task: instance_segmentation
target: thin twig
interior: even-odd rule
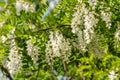
[[[48,30],[52,30],[54,28],[50,27],[47,27],[49,28],[42,29],[34,32],[34,33],[43,32]],[[60,27],[70,26],[72,25],[59,25],[61,26],[57,26],[57,28]]]
[[[70,80],[68,78],[68,74],[66,64],[64,61],[62,61],[64,69],[66,76],[66,80]]]

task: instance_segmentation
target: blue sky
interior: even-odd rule
[[[50,13],[53,8],[51,8],[50,4],[47,10],[42,17],[43,21],[45,17]],[[55,7],[59,2],[59,0],[48,0],[49,4],[52,3]]]

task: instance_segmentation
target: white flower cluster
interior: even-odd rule
[[[116,75],[114,71],[111,71],[108,76],[109,80],[116,80],[117,76],[117,73]]]
[[[46,45],[46,51],[45,49],[46,53],[46,59],[49,65],[51,65],[51,63],[53,63],[55,57],[60,57],[63,61],[67,61],[71,54],[71,47],[69,41],[64,38],[62,34],[60,34],[57,30],[55,33],[51,32],[50,33],[49,37],[50,39]]]
[[[78,0],[79,3],[82,3],[82,0]]]
[[[89,44],[91,40],[94,35],[94,25],[95,27],[98,21],[98,19],[96,19],[94,15],[95,13],[91,11],[90,11],[86,8],[85,7],[84,3],[81,7],[77,6],[74,8],[77,10],[73,15],[72,23],[71,24],[72,32],[78,36],[78,43],[73,45],[77,46],[75,47],[79,47],[77,48],[83,51],[86,51],[86,49],[85,49],[87,45],[88,44]]]
[[[84,27],[85,25],[84,34],[84,39],[85,39],[87,44],[89,44],[91,39],[92,39],[92,38],[94,34],[94,26],[97,24],[98,20],[99,19],[96,19],[94,15],[95,13],[94,12],[90,12],[88,9],[84,9]]]
[[[9,34],[5,35],[7,36],[3,35],[2,34],[1,39],[2,43],[6,44],[10,44],[13,39],[13,35]],[[14,42],[13,41],[13,43],[14,43]]]
[[[83,22],[82,19],[81,15],[82,17],[83,15],[79,6],[76,6],[75,8],[76,10],[74,14],[73,15],[72,23],[71,24],[72,31],[75,35],[76,34],[81,30]],[[79,26],[80,26],[80,27],[79,28]]]
[[[20,72],[20,71],[22,67],[22,60],[21,59],[22,55],[19,54],[19,49],[15,44],[10,50],[9,57],[8,57],[10,61],[8,62],[7,66],[10,72],[10,73],[14,74],[18,72]]]
[[[118,48],[120,45],[120,25],[118,25],[118,27],[115,33],[116,44],[116,48]]]
[[[115,39],[116,37],[117,41],[120,41],[120,30],[118,29],[115,34]]]
[[[3,35],[1,37],[2,43],[5,43],[7,41],[7,37]]]
[[[98,0],[88,0],[89,5],[94,9],[97,4]]]
[[[35,6],[36,6],[33,2],[33,4],[28,3],[30,2],[25,2],[21,0],[17,0],[15,6],[16,10],[16,14],[19,15],[20,15],[20,13],[23,9],[27,14],[27,12],[31,12],[31,13],[35,12]]]
[[[101,11],[101,17],[104,22],[105,20],[106,26],[109,30],[111,26],[111,19],[112,13],[110,12]]]
[[[30,23],[29,26],[30,29],[34,31],[35,31],[36,27],[33,23]]]
[[[76,10],[74,14],[73,15],[72,23],[71,24],[72,32],[78,36],[76,39],[77,43],[73,43],[73,45],[79,49],[79,50],[86,51],[86,44],[83,37],[83,33],[82,28],[83,30],[83,24],[82,26],[83,23],[81,15],[82,16],[83,16],[83,12],[82,9],[84,8],[81,8],[78,6],[75,7]]]
[[[33,63],[36,63],[38,61],[39,51],[40,48],[33,45],[33,42],[30,40],[29,40],[26,42],[27,46],[27,50],[28,54],[31,58],[33,61]]]

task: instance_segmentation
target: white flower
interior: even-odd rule
[[[19,15],[20,15],[20,11],[24,8],[22,8],[22,3],[20,1],[16,1],[16,5],[15,6],[16,10],[16,14]]]
[[[88,0],[89,5],[94,9],[97,4],[98,0]]]
[[[20,71],[22,67],[22,60],[21,59],[22,55],[19,54],[19,50],[18,47],[14,45],[10,50],[9,56],[8,57],[10,61],[8,62],[7,66],[10,72],[10,73],[14,74],[18,72],[20,72]]]
[[[2,43],[5,43],[7,39],[7,36],[6,38],[3,34],[1,38],[2,38]]]
[[[12,39],[13,37],[13,35],[9,34],[7,34],[7,38],[9,39]]]
[[[51,31],[49,37],[50,39],[46,45],[46,51],[45,49],[46,53],[46,59],[49,65],[51,65],[52,62],[52,65],[55,57],[59,57],[60,58],[64,60],[62,61],[67,61],[71,53],[71,47],[69,42],[67,42],[69,41],[65,39],[62,34],[61,35],[58,31],[54,33],[52,32]]]
[[[78,0],[78,2],[82,3],[82,0]]]
[[[36,63],[38,61],[39,51],[39,47],[34,46],[34,45],[31,40],[29,40],[25,43],[27,43],[27,52],[29,56],[30,56],[33,61],[33,63]]]
[[[116,37],[117,41],[120,41],[120,30],[117,30],[115,34],[115,39]]]
[[[99,20],[95,18],[94,13],[95,12],[91,12],[87,9],[84,9],[84,14],[85,12],[84,17],[84,24],[85,28],[84,33],[84,37],[86,41],[87,44],[89,44],[91,39],[92,39],[92,38],[94,34],[94,28],[96,25],[98,21]]]
[[[120,37],[120,29],[118,28],[115,33],[116,46],[117,49],[119,47]]]
[[[27,2],[26,2],[21,6],[23,6],[23,10],[27,13],[27,12],[31,12],[31,13],[35,12],[35,9],[36,5],[34,4],[30,4]]]
[[[29,10],[31,13],[35,12],[35,7],[37,6],[33,3],[32,5],[31,3]]]
[[[26,12],[24,13],[31,12],[31,13],[35,12],[35,9],[36,5],[34,4],[35,3],[31,4],[28,2],[20,1],[16,1],[16,5],[15,6],[16,10],[16,14],[19,16],[21,11],[24,10]]]
[[[115,80],[117,77],[117,73],[116,75],[114,71],[111,71],[108,76],[109,80]]]
[[[29,28],[33,30],[34,32],[36,28],[36,26],[34,24],[30,23]]]
[[[93,11],[90,11],[90,10],[86,8],[84,4],[82,4],[82,7],[76,6],[75,8],[76,10],[74,14],[73,15],[72,23],[71,24],[72,32],[76,35],[78,36],[76,40],[76,43],[73,43],[76,48],[77,48],[81,51],[85,52],[86,50],[87,43],[88,45],[92,39],[94,35],[94,28],[96,25],[98,21],[99,20],[95,18],[95,14],[97,14]]]
[[[87,44],[89,44],[91,40],[91,35],[89,34],[89,30],[85,29],[84,32],[84,38]]]
[[[83,5],[81,9],[79,6],[76,6],[75,9],[76,10],[74,14],[73,13],[73,18],[71,24],[72,32],[78,36],[75,40],[76,40],[76,44],[74,41],[73,45],[78,49],[81,51],[85,52],[86,51],[85,47],[86,49],[86,44],[84,39],[83,36],[84,38],[83,34],[83,30],[82,32],[83,26],[83,22],[82,18],[84,11],[83,10],[85,9]]]
[[[102,20],[106,22],[106,26],[109,30],[111,26],[111,19],[112,13],[110,12],[101,11],[101,16]]]
[[[76,6],[76,9],[77,11],[75,11],[75,13],[73,14],[73,18],[71,22],[71,28],[72,28],[72,31],[75,34],[78,33],[78,31],[80,31],[81,27],[78,27],[81,26],[81,24],[83,23],[82,18],[81,16],[83,16],[82,12],[81,11],[80,8],[78,6]],[[78,25],[80,25],[78,26]]]
[[[28,3],[26,1],[22,6],[24,11],[27,13],[28,11],[29,13],[29,7],[30,7]]]

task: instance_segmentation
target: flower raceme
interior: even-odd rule
[[[28,3],[30,2],[25,2],[21,0],[22,1],[18,0],[17,0],[15,6],[16,10],[16,14],[19,16],[20,15],[20,11],[24,10],[26,13],[29,12],[33,13],[34,11],[35,13],[35,6],[36,6],[33,2],[33,4]]]
[[[15,44],[10,50],[9,57],[8,55],[9,61],[7,65],[8,69],[9,69],[10,73],[14,74],[21,71],[22,65],[22,58],[21,60],[22,57],[23,56],[19,54],[19,49]]]
[[[27,52],[29,56],[30,56],[33,61],[33,63],[36,63],[38,61],[39,51],[39,47],[34,46],[34,45],[31,40],[29,40],[26,42],[27,46]]]
[[[115,80],[116,79],[118,74],[115,74],[115,71],[113,69],[110,73],[109,71],[108,79],[109,77],[109,80]]]
[[[77,34],[77,38],[76,41],[77,39],[77,44],[74,43],[74,47],[75,45],[79,50],[84,51],[86,51],[86,47],[88,43],[89,44],[93,38],[94,34],[94,28],[98,22],[98,20],[99,19],[95,18],[95,14],[97,14],[93,11],[90,11],[90,10],[86,8],[84,4],[80,5],[82,6],[77,5],[75,8],[76,12],[73,14],[73,18],[71,22],[72,33],[73,32],[76,36]]]
[[[60,32],[56,31],[57,32],[50,32],[49,39],[50,39],[46,45],[46,51],[45,49],[46,53],[46,59],[49,65],[51,65],[51,62],[50,61],[54,62],[54,59],[52,58],[58,57],[62,59],[63,61],[67,61],[71,54],[71,47],[69,41],[63,37],[63,36]]]

